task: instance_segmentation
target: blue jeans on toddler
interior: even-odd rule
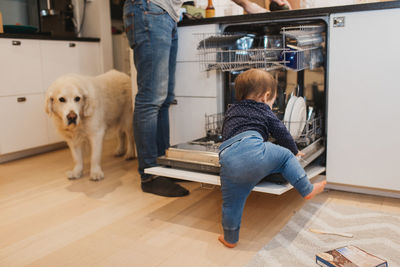
[[[265,177],[274,173],[281,173],[283,176],[303,197],[312,192],[313,186],[310,182],[304,170],[293,153],[289,150],[285,148],[270,142],[265,142],[261,134],[255,131],[246,131],[235,136],[223,142],[220,146],[219,156],[221,167],[220,175],[223,204],[222,209],[222,223],[224,231],[224,239],[230,243],[236,243],[238,240],[242,214],[247,197],[254,187]]]
[[[177,24],[169,15],[166,11],[148,0],[126,0],[124,4],[124,22],[129,42],[134,51],[134,61],[137,72],[137,76],[138,92],[135,99],[134,119],[133,120],[135,141],[138,154],[138,169],[143,182],[149,181],[152,177],[144,173],[144,169],[150,167],[157,166],[156,160],[158,156],[164,155],[166,149],[170,146],[169,139],[169,115],[168,111],[170,104],[174,99],[175,75],[178,37],[177,32]]]

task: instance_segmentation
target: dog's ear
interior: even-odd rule
[[[46,96],[45,103],[45,112],[50,115],[54,112],[53,107],[54,98],[53,97],[51,94],[47,94]]]
[[[83,110],[83,115],[87,117],[92,115],[94,111],[94,105],[92,97],[89,94],[87,89],[83,88],[82,89],[83,99],[84,103]]]

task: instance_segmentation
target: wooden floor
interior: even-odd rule
[[[280,230],[296,211],[306,202],[293,190],[281,196],[277,196],[253,192],[248,199],[243,217],[241,235],[239,245],[234,249],[227,249],[216,240],[221,231],[221,196],[219,187],[205,188],[197,183],[181,183],[191,191],[190,195],[183,198],[165,198],[141,192],[136,160],[128,162],[112,156],[112,142],[107,142],[103,158],[103,168],[106,179],[100,182],[90,182],[87,171],[82,179],[71,181],[67,179],[65,173],[73,165],[68,148],[0,165],[0,266],[184,266],[242,266],[247,262]],[[394,199],[333,191],[329,191],[319,196],[317,201],[333,201],[380,210],[400,213],[400,199]]]

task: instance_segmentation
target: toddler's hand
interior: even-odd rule
[[[299,161],[301,157],[306,155],[302,152],[300,151],[299,151],[296,156],[296,157]]]

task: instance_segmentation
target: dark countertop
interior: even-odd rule
[[[252,14],[232,16],[219,17],[202,19],[194,20],[189,20],[181,21],[177,26],[187,26],[207,24],[221,24],[243,22],[248,22],[264,20],[269,20],[284,19],[321,16],[325,16],[334,13],[356,12],[359,11],[368,11],[385,9],[400,8],[400,1],[379,2],[362,4],[339,6],[327,7],[321,8],[299,9],[287,11],[278,11],[256,14]]]
[[[101,38],[85,37],[61,37],[53,36],[45,34],[33,34],[13,33],[0,33],[0,38],[24,39],[30,39],[51,40],[72,41],[98,42],[99,42]]]

